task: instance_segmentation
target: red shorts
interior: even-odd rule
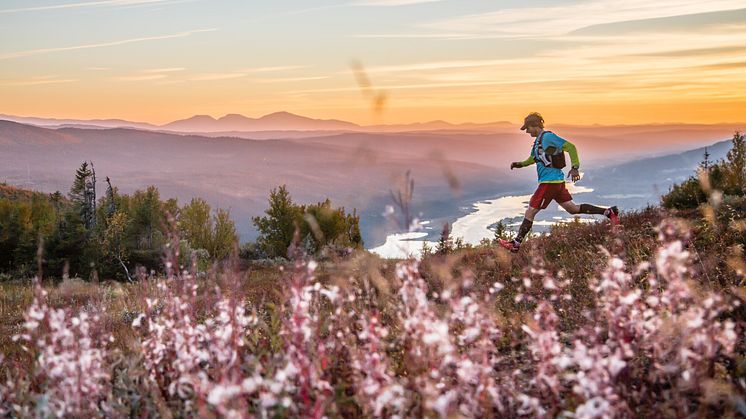
[[[553,199],[560,204],[572,200],[572,197],[566,188],[564,182],[560,183],[541,183],[533,195],[529,203],[530,208],[546,209]]]

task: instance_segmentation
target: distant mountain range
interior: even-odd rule
[[[207,115],[198,115],[187,119],[176,121],[162,126],[161,128],[174,131],[205,132],[232,131],[260,131],[283,130],[322,130],[326,131],[347,130],[360,130],[360,126],[356,124],[339,120],[330,120],[314,119],[286,112],[276,112],[257,118],[252,118],[237,114],[229,114],[217,119]]]
[[[87,120],[28,117],[0,114],[0,120],[10,121],[19,123],[51,128],[70,127],[93,128],[131,128],[152,130],[160,127],[156,125],[142,122],[135,122],[119,119],[99,119]]]
[[[385,132],[408,131],[446,130],[459,129],[468,130],[504,128],[514,126],[507,122],[453,124],[448,122],[439,120],[422,123],[362,126],[354,123],[335,119],[316,119],[287,112],[281,111],[254,118],[238,114],[230,114],[217,118],[207,115],[198,115],[161,125],[117,119],[102,119],[86,120],[28,117],[0,114],[0,119],[21,123],[54,128],[66,127],[95,128],[128,128],[182,132],[205,133],[240,132],[285,131],[360,132]]]
[[[162,132],[195,133],[212,137],[228,136],[252,139],[304,138],[351,133],[388,133],[421,132],[453,134],[519,134],[518,124],[503,121],[483,123],[462,123],[456,124],[440,120],[403,124],[361,125],[337,119],[316,119],[282,111],[254,118],[238,114],[230,114],[217,118],[207,115],[197,115],[161,125],[118,119],[97,119],[89,120],[28,117],[0,114],[0,119],[47,128],[75,128],[94,129],[127,128]],[[656,145],[665,148],[671,144],[678,144],[687,148],[673,147],[662,151],[681,150],[691,148],[687,143],[692,140],[717,139],[746,125],[742,123],[712,124],[661,123],[637,125],[585,125],[551,124],[551,128],[567,139],[577,138],[605,140],[610,137],[623,137],[631,144],[621,144],[619,148],[623,152],[636,149],[639,143],[648,143],[653,138]]]

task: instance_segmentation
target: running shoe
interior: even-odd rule
[[[498,244],[502,247],[509,250],[514,253],[518,252],[520,248],[520,244],[521,243],[516,240],[510,240],[498,239]]]
[[[619,212],[617,207],[616,206],[612,206],[612,207],[606,209],[604,213],[605,216],[610,219],[612,225],[618,225],[619,223],[619,218],[618,216]]]

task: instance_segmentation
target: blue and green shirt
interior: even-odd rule
[[[576,147],[571,142],[567,141],[550,131],[542,131],[532,147],[531,155],[527,159],[520,163],[523,168],[535,163],[535,157],[538,152],[538,138],[541,138],[541,145],[544,150],[551,147],[565,151],[570,155],[571,163],[573,167],[579,167],[579,160]],[[562,170],[557,168],[546,167],[542,164],[536,164],[537,174],[539,183],[564,183],[564,174]]]

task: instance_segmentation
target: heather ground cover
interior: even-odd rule
[[[297,248],[293,260],[281,266],[247,268],[228,263],[204,274],[178,264],[178,239],[173,235],[165,253],[167,275],[141,278],[133,284],[66,281],[59,283],[3,284],[1,309],[3,319],[1,409],[8,416],[212,416],[395,417],[428,416],[506,417],[529,416],[621,417],[660,415],[667,417],[732,416],[744,415],[744,307],[743,260],[738,250],[744,239],[741,202],[729,202],[701,216],[695,211],[672,213],[656,208],[623,215],[621,228],[612,231],[607,223],[567,225],[530,241],[527,252],[514,257],[488,245],[428,257],[421,261],[384,261],[362,251],[334,260],[317,263]]]

